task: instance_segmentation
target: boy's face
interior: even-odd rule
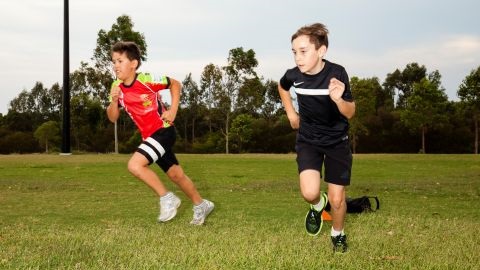
[[[301,35],[292,41],[292,51],[294,55],[295,62],[300,71],[307,74],[312,75],[316,74],[321,71],[322,67],[322,59],[326,52],[326,47],[322,45],[319,49],[315,49],[315,45],[310,42],[309,36]]]
[[[119,79],[125,82],[125,81],[129,82],[129,79],[133,79],[135,77],[136,69],[138,62],[137,60],[129,60],[125,52],[121,53],[117,52],[113,52],[112,55],[113,71],[115,72],[117,79]]]

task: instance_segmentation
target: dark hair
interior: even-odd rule
[[[113,45],[111,49],[112,53],[115,52],[122,53],[126,53],[127,58],[132,61],[133,60],[137,60],[138,64],[136,68],[137,69],[140,67],[141,63],[141,53],[140,49],[136,43],[135,42],[125,41],[119,41]]]
[[[315,23],[313,24],[304,26],[299,29],[298,29],[296,33],[292,35],[291,41],[293,42],[293,40],[300,36],[304,35],[309,36],[310,40],[310,42],[314,44],[316,49],[320,48],[323,44],[324,45],[328,48],[328,30],[324,24],[319,23]]]

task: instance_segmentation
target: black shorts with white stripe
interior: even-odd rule
[[[174,127],[170,125],[170,127],[157,130],[156,132],[142,142],[136,151],[145,156],[148,160],[150,164],[157,163],[164,172],[167,172],[170,167],[174,165],[178,165],[179,163],[173,151],[173,146],[175,142],[176,138],[176,132]]]

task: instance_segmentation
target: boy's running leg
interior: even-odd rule
[[[179,165],[173,165],[167,170],[167,175],[171,180],[173,182],[186,194],[188,198],[190,198],[195,205],[202,203],[202,198],[196,188],[194,184],[191,180],[184,172],[181,166]]]
[[[182,190],[192,201],[194,205],[193,210],[194,214],[192,219],[191,224],[196,225],[202,225],[205,221],[206,217],[213,211],[214,207],[214,203],[201,197],[194,184],[188,176],[184,172],[180,165],[173,165],[168,169],[167,174],[172,181],[179,186]]]
[[[158,219],[159,222],[165,222],[174,218],[177,212],[177,209],[180,205],[180,199],[172,193],[167,191],[167,190],[155,172],[149,168],[149,163],[146,157],[136,151],[131,158],[128,163],[128,170],[135,176],[144,182],[148,186],[155,191],[160,198],[160,213]]]
[[[347,242],[347,238],[344,232],[344,225],[346,213],[345,188],[344,186],[328,183],[328,196],[330,203],[332,211],[331,210],[332,220],[332,227],[331,238],[334,252],[346,252],[348,247]]]
[[[146,157],[139,153],[135,152],[130,159],[128,163],[128,168],[129,172],[142,181],[153,190],[159,197],[164,196],[167,192],[167,190],[155,172],[149,168],[149,162]]]
[[[308,169],[301,172],[300,175],[300,188],[302,195],[306,201],[310,203],[309,210],[305,218],[305,227],[308,234],[313,235],[317,235],[320,231],[323,224],[322,212],[326,205],[327,199],[325,194],[321,194],[320,189],[320,171]]]

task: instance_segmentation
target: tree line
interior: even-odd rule
[[[414,62],[387,74],[383,84],[378,77],[367,78],[350,77],[350,85],[356,104],[356,114],[351,121],[350,138],[353,152],[360,153],[478,153],[478,122],[480,114],[480,66],[465,77],[457,92],[460,101],[449,101],[441,82],[441,74],[436,70],[429,72],[425,66]],[[226,65],[220,66],[210,63],[205,66],[197,83],[189,73],[182,81],[183,87],[180,106],[175,123],[177,134],[176,151],[188,153],[282,153],[293,152],[296,133],[290,126],[282,107],[276,81],[264,78],[255,71],[258,63],[253,50],[240,47],[229,50]],[[100,30],[91,63],[81,62],[80,67],[70,75],[71,89],[71,134],[72,150],[78,152],[118,152],[127,153],[134,151],[142,139],[127,114],[123,113],[115,125],[107,120],[105,109],[108,105],[109,90],[114,78],[111,71],[110,46],[120,40],[135,41],[142,50],[142,60],[147,60],[147,46],[144,35],[133,30],[133,23],[128,15],[118,17],[110,30]],[[48,88],[38,81],[30,91],[24,90],[10,102],[8,113],[0,116],[0,154],[59,151],[62,103],[62,87],[57,83]],[[113,139],[116,132],[119,144]]]

